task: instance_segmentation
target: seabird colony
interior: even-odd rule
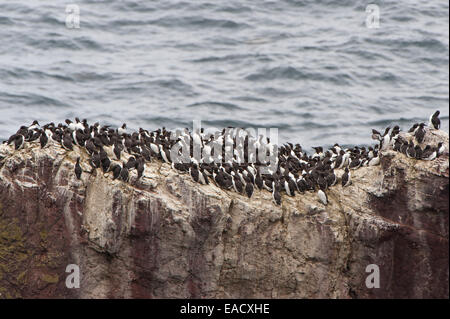
[[[367,148],[363,147],[343,148],[336,144],[326,151],[321,147],[312,147],[316,151],[309,156],[299,144],[287,143],[279,147],[271,143],[269,138],[264,139],[262,135],[256,138],[243,133],[243,129],[230,127],[214,134],[205,134],[203,129],[199,132],[190,132],[187,128],[173,138],[172,132],[164,128],[149,132],[141,127],[138,132],[129,133],[124,123],[118,130],[109,126],[89,125],[87,121],[75,117],[75,123],[66,118],[64,125],[51,123],[41,126],[35,121],[29,126],[23,126],[4,143],[14,144],[15,150],[19,150],[27,143],[39,141],[41,148],[45,148],[49,143],[57,143],[69,152],[74,150],[73,145],[77,145],[89,155],[89,163],[93,169],[100,169],[105,173],[110,173],[113,180],[118,179],[129,183],[130,176],[129,171],[136,170],[138,179],[142,178],[146,163],[156,160],[163,161],[182,174],[189,174],[194,181],[203,184],[208,184],[212,181],[222,189],[233,190],[250,198],[255,188],[271,192],[276,205],[281,205],[282,193],[293,196],[307,192],[317,192],[318,200],[326,206],[328,202],[326,191],[339,182],[333,170],[344,169],[340,182],[344,188],[352,184],[351,171],[361,167],[380,165],[380,151],[392,149],[416,160],[434,160],[444,152],[444,144],[428,145],[423,149],[418,145],[424,141],[426,123],[416,123],[407,132],[414,137],[409,142],[401,136],[399,126],[385,128],[383,134],[373,128],[371,137],[379,143]],[[171,150],[175,145],[179,150],[175,154],[181,156],[183,148],[189,150],[190,156],[185,161],[171,160]],[[431,116],[428,125],[430,129],[440,130],[439,110]],[[270,166],[268,161],[261,162],[257,152],[263,152],[269,159],[272,155],[275,165]],[[74,169],[75,176],[80,180],[83,171],[78,157]],[[194,145],[200,146],[201,154],[209,154],[200,158],[193,156]],[[109,158],[105,148],[111,148],[115,158]],[[124,152],[129,153],[128,160],[124,162]],[[249,149],[256,150],[256,154],[249,154]],[[231,150],[232,155],[227,157],[225,153]],[[244,152],[235,151],[240,149]]]

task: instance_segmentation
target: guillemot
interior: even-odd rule
[[[419,159],[418,160],[422,159],[423,154],[422,147],[421,149],[420,145],[415,145],[414,149],[415,153],[415,159]]]
[[[123,181],[126,182],[128,182],[129,178],[129,171],[127,167],[126,168],[126,163],[123,163],[122,168],[120,172],[119,178]]]
[[[113,180],[117,179],[118,178],[119,178],[122,168],[120,165],[116,164],[114,164],[111,170],[113,173]]]
[[[417,129],[415,130],[414,135],[414,136],[416,140],[419,144],[423,142],[424,138],[426,133],[424,128],[425,124],[426,123],[420,123]]]
[[[430,161],[435,159],[437,156],[437,150],[433,148],[429,145],[426,145],[426,146],[422,153],[422,157],[420,157],[424,160]]]
[[[390,127],[387,127],[385,130],[385,131],[380,142],[380,149],[383,150],[387,150],[390,145],[390,140],[391,138],[389,133],[390,129]]]
[[[246,193],[248,198],[251,198],[253,194],[254,190],[254,187],[252,182],[251,182],[250,178],[246,176],[245,178],[244,178],[246,182],[245,189],[245,193]]]
[[[81,178],[82,170],[80,164],[80,157],[78,157],[76,162],[74,170],[75,172],[75,174],[78,180],[82,179]]]
[[[139,157],[136,164],[136,169],[138,174],[137,179],[139,179],[143,176],[145,168],[145,161],[143,157]]]
[[[351,180],[351,174],[347,166],[345,169],[344,175],[343,173],[341,180],[342,186],[342,187],[346,187],[350,185],[351,185],[352,181]]]
[[[415,123],[408,131],[408,133],[414,133],[417,128],[419,125],[419,123]]]
[[[440,112],[438,109],[436,112],[431,115],[429,120],[430,126],[431,127],[437,130],[439,130],[441,125],[440,119],[439,118]]]
[[[410,141],[407,150],[406,148],[406,153],[407,157],[411,158],[415,158],[416,154],[415,150],[415,146],[413,142],[414,141]]]
[[[320,202],[324,205],[327,205],[328,203],[328,199],[326,193],[321,189],[319,189],[317,194]]]
[[[123,125],[117,129],[117,133],[120,135],[126,134],[127,132],[126,123],[123,123]]]
[[[441,142],[439,142],[437,148],[437,156],[438,156],[442,155],[445,151],[445,145]]]
[[[22,149],[24,145],[25,141],[25,137],[21,134],[17,134],[14,139],[14,143],[15,149],[16,151]]]
[[[272,184],[272,195],[273,199],[276,204],[277,205],[281,205],[281,201],[280,188],[279,184],[277,182],[273,181]]]
[[[67,150],[73,151],[72,137],[70,133],[68,132],[64,134],[62,146]]]
[[[45,131],[46,130],[41,130],[40,140],[40,144],[41,148],[43,148],[47,145],[48,141],[48,136]]]

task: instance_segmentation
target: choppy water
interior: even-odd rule
[[[292,0],[260,1],[240,0],[190,1],[72,0],[81,10],[81,29],[66,29],[66,2],[37,0],[19,1],[0,0],[0,140],[16,132],[19,126],[33,120],[63,122],[64,118],[77,116],[102,123],[118,125],[126,121],[131,128],[191,127],[194,119],[202,120],[204,126],[278,127],[281,141],[301,142],[305,146],[334,144],[370,144],[370,128],[380,129],[392,123],[398,123],[406,130],[413,122],[426,120],[434,110],[441,109],[444,130],[449,130],[449,3],[442,0],[420,1],[405,0],[385,1],[327,0],[296,1]],[[373,2],[380,6],[380,29],[366,28],[366,5]]]

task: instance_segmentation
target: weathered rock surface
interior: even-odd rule
[[[84,153],[82,180],[76,180],[73,169],[78,152],[67,152],[54,144],[41,151],[39,143],[33,143],[16,152],[6,145],[0,145],[0,298],[225,298],[449,298],[449,258],[449,171],[448,152],[434,161],[417,161],[392,151],[384,152],[380,166],[361,168],[352,172],[353,185],[343,188],[339,185],[328,191],[329,206],[320,205],[314,192],[293,198],[283,195],[282,207],[274,206],[268,191],[256,191],[250,200],[233,192],[224,191],[214,185],[200,185],[157,161],[147,165],[144,179],[138,182],[134,171],[129,184],[112,180],[111,173],[105,174],[98,170],[92,174]],[[68,289],[65,285],[67,264],[78,264],[81,274],[80,288]],[[380,270],[380,288],[366,288],[366,266],[376,263]],[[448,151],[448,135],[441,131],[429,131],[423,143],[444,141]]]

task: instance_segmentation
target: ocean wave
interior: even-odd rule
[[[208,108],[221,109],[229,111],[241,110],[245,110],[244,108],[239,106],[235,104],[222,102],[210,101],[206,101],[204,102],[200,102],[187,105],[186,107],[191,108],[200,108],[198,107],[205,108],[203,107]]]
[[[331,82],[338,85],[351,85],[352,79],[350,75],[344,73],[340,73],[335,75],[316,72],[305,71],[291,66],[285,67],[277,67],[269,69],[265,69],[255,73],[246,76],[245,79],[251,81],[264,81],[280,79],[301,80],[307,80],[318,81]]]
[[[3,102],[9,103],[13,105],[17,104],[25,106],[47,106],[66,107],[70,105],[58,99],[49,97],[41,94],[31,93],[15,94],[3,92],[0,92],[0,101]]]

